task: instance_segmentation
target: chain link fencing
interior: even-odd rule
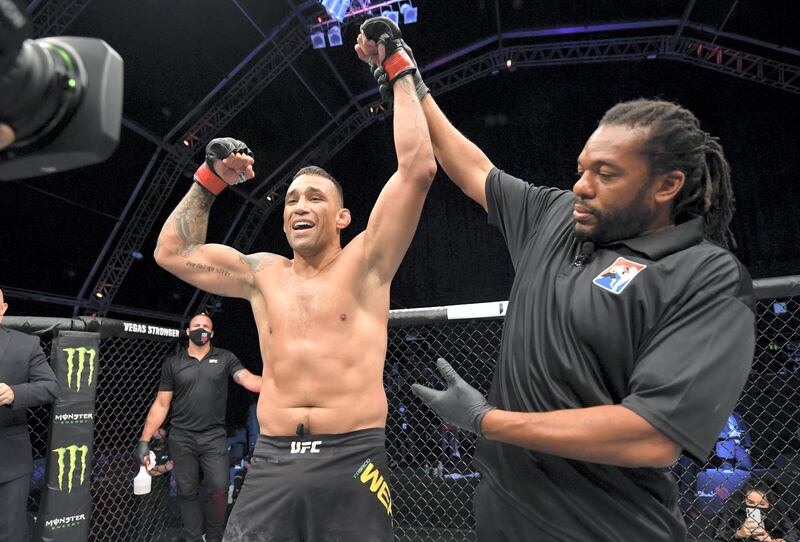
[[[90,540],[98,542],[147,542],[159,540],[169,528],[179,529],[180,521],[174,497],[170,497],[170,475],[152,478],[152,491],[146,496],[133,496],[133,479],[140,467],[133,455],[133,446],[138,441],[146,415],[157,391],[162,361],[176,350],[176,342],[117,336],[102,338],[100,344],[100,363],[94,419],[94,453],[91,483],[92,509]],[[41,495],[46,486],[45,464],[47,455],[50,408],[46,406],[28,409],[28,421],[34,460],[34,469],[28,503],[28,510],[34,521],[38,514]],[[44,334],[41,343],[45,354],[50,358],[52,335]]]
[[[410,385],[415,382],[441,388],[444,384],[434,365],[438,356],[458,361],[459,372],[469,375],[470,383],[485,393],[489,388],[499,350],[503,322],[501,317],[454,320],[447,308],[392,311],[384,382],[389,404],[387,427],[387,450],[392,470],[392,498],[396,540],[406,542],[460,542],[473,540],[472,497],[480,479],[472,464],[476,436],[444,424],[412,395]],[[770,491],[770,502],[786,518],[800,527],[800,390],[800,298],[797,277],[786,277],[782,288],[758,288],[757,341],[754,364],[743,394],[708,461],[701,463],[684,456],[672,469],[691,540],[712,540],[729,507],[741,502],[743,490],[753,484]],[[153,492],[145,498],[133,496],[132,480],[138,468],[131,451],[156,392],[162,360],[175,351],[175,343],[110,336],[101,341],[101,360],[95,420],[94,465],[92,476],[93,509],[90,541],[159,541],[180,523],[174,496],[170,494],[169,475],[154,479]],[[47,407],[28,411],[36,468],[28,507],[35,517],[43,484],[49,414]],[[503,303],[484,304],[499,315],[505,312]],[[42,343],[49,356],[49,340]]]
[[[434,365],[439,356],[453,361],[462,375],[468,375],[469,384],[488,394],[503,331],[501,318],[447,321],[446,311],[409,312],[410,325],[393,319],[386,364],[385,385],[390,406],[387,428],[387,446],[393,469],[392,493],[396,540],[420,542],[460,542],[473,540],[472,497],[478,482],[472,462],[476,436],[446,426],[412,395],[409,385],[416,382],[441,389],[445,387]],[[689,530],[689,541],[712,541],[726,524],[739,521],[734,513],[750,486],[769,492],[768,500],[775,511],[769,514],[777,526],[771,536],[778,539],[791,524],[800,529],[800,338],[800,277],[786,277],[781,287],[782,278],[768,280],[773,287],[757,289],[757,342],[752,370],[741,397],[707,462],[700,463],[685,455],[671,468],[678,488],[679,504]],[[785,297],[782,291],[792,293],[795,297]],[[436,323],[419,323],[427,319]]]

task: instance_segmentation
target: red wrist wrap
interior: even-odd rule
[[[225,181],[218,177],[206,163],[203,163],[196,171],[194,175],[194,180],[204,188],[216,196],[224,190],[228,185]]]
[[[388,58],[384,60],[383,66],[388,76],[390,81],[393,81],[400,73],[409,69],[416,69],[416,65],[408,53],[404,49],[399,49]]]

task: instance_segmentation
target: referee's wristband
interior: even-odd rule
[[[215,196],[218,195],[229,185],[222,179],[204,162],[201,166],[198,167],[194,175],[194,181]]]

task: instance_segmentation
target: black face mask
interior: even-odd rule
[[[204,346],[210,342],[211,336],[211,332],[208,331],[202,328],[196,328],[189,333],[189,338],[191,342],[198,346]]]

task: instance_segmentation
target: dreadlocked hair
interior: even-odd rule
[[[733,215],[735,201],[730,178],[730,168],[718,139],[700,129],[699,121],[690,111],[676,104],[662,100],[638,99],[620,103],[608,110],[601,120],[600,125],[615,125],[647,129],[648,138],[640,150],[648,158],[650,175],[654,176],[676,170],[684,172],[685,184],[673,202],[672,218],[676,224],[700,216],[704,217],[704,232],[707,239],[725,248],[735,248],[736,244],[729,226]]]

